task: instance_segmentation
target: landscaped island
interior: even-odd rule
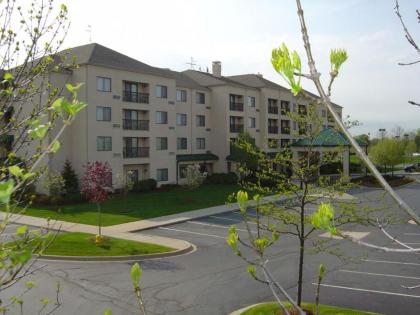
[[[238,190],[238,186],[234,185],[203,185],[198,188],[193,190],[185,187],[178,187],[169,189],[165,191],[160,190],[138,193],[130,193],[125,198],[122,194],[114,195],[107,201],[102,204],[102,226],[108,226],[168,215],[224,204],[230,194]],[[26,208],[24,214],[27,215],[85,224],[97,225],[98,216],[96,205],[85,202],[81,203],[64,205],[34,205]]]
[[[131,256],[152,254],[168,252],[174,251],[174,249],[167,247],[153,244],[145,243],[129,240],[107,237],[104,238],[101,244],[95,244],[95,235],[91,234],[75,232],[68,233],[64,232],[58,234],[48,248],[42,253],[43,255],[64,256]]]
[[[240,315],[282,315],[283,313],[280,308],[279,304],[276,302],[271,302],[269,303],[265,303],[257,305],[249,309]],[[323,305],[319,305],[319,315],[380,315],[376,313],[367,312],[351,309],[331,306]],[[315,304],[303,303],[303,309],[312,311],[315,315]]]

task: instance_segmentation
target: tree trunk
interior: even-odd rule
[[[303,277],[303,273],[304,253],[304,249],[305,243],[304,239],[301,239],[300,242],[299,261],[299,273],[298,286],[297,299],[297,303],[300,308],[301,305],[302,297]]]

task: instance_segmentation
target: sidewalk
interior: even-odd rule
[[[187,241],[164,237],[133,233],[130,233],[126,231],[117,231],[108,227],[102,227],[102,234],[105,236],[147,243],[151,243],[173,248],[178,251],[185,251],[193,248],[193,245]],[[50,229],[71,232],[80,232],[84,233],[97,234],[98,230],[97,226],[54,220],[50,220],[49,225]],[[47,228],[48,227],[48,223],[47,219],[17,214],[14,214],[9,218],[9,222],[31,226]],[[3,220],[5,216],[5,212],[0,212],[0,220]]]

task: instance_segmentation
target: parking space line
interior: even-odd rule
[[[337,270],[340,272],[350,273],[359,274],[369,275],[376,276],[391,277],[398,278],[409,279],[420,280],[420,277],[404,276],[391,274],[373,273],[360,271],[346,270]]]
[[[368,262],[379,263],[396,264],[409,265],[420,266],[420,263],[403,262],[393,261],[376,260],[368,259],[362,259],[362,261]]]
[[[159,229],[168,230],[172,231],[185,233],[199,235],[203,236],[207,236],[217,238],[225,239],[226,238],[221,236],[209,234],[196,232],[185,230],[180,229],[176,229],[164,227],[159,227]]]
[[[211,215],[213,216],[209,216],[209,217],[217,219],[230,221],[235,222],[238,224],[243,223],[243,221],[238,221],[238,219],[234,219],[222,217]],[[250,221],[247,223],[254,224],[258,224],[255,222]]]
[[[380,294],[389,295],[400,296],[405,297],[416,298],[420,298],[420,296],[393,292],[383,291],[366,289],[350,287],[334,285],[326,284],[320,284],[320,286],[334,288],[349,290],[354,291],[367,292]],[[319,285],[316,283],[311,283],[314,285]]]
[[[211,224],[202,222],[194,221],[185,221],[188,223],[196,224],[206,226],[218,228],[229,229],[229,227],[221,225]],[[244,232],[247,232],[247,230],[238,228],[236,228],[236,230]],[[252,231],[251,232],[255,234],[258,232]]]

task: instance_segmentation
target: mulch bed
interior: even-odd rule
[[[412,178],[403,176],[395,176],[385,175],[384,177],[388,183],[391,187],[397,187],[416,181]],[[368,187],[377,187],[377,188],[381,187],[376,179],[372,176],[365,176],[365,177],[353,179],[352,182],[354,182],[360,185]]]

